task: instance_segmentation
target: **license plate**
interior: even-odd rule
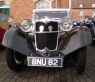
[[[28,65],[29,66],[36,66],[49,67],[62,67],[63,63],[63,59],[61,58],[49,58],[35,57],[27,57]]]

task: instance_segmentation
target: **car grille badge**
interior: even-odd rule
[[[48,26],[49,33],[50,32],[52,32],[53,28],[52,26]]]

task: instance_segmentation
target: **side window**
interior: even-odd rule
[[[83,10],[80,10],[79,12],[79,16],[83,16],[84,15]]]
[[[93,3],[92,6],[93,10],[92,11],[92,17],[94,17],[95,15],[95,3]]]
[[[9,9],[5,9],[5,14],[9,16],[10,14],[10,9],[8,8]]]
[[[82,3],[80,3],[79,8],[80,8],[79,12],[79,16],[83,16],[84,15],[84,11],[83,10],[84,4]]]
[[[10,9],[8,8],[2,8],[0,9],[0,13],[1,13],[9,16],[10,12],[9,13]]]
[[[43,8],[41,9],[46,8],[51,8],[51,0],[38,0],[36,3],[36,9],[40,9]]]

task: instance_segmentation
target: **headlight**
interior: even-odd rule
[[[32,31],[33,27],[31,20],[27,19],[23,19],[25,20],[22,20],[21,25],[21,27],[20,27],[22,31],[27,32]]]
[[[70,31],[71,30],[73,26],[73,22],[69,19],[65,19],[61,20],[60,24],[60,28],[64,31]]]

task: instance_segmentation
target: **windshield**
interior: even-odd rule
[[[58,18],[62,19],[63,18],[67,18],[68,16],[68,15],[67,11],[43,11],[39,12],[36,12],[35,15],[35,19],[40,19],[45,17],[52,18]]]

